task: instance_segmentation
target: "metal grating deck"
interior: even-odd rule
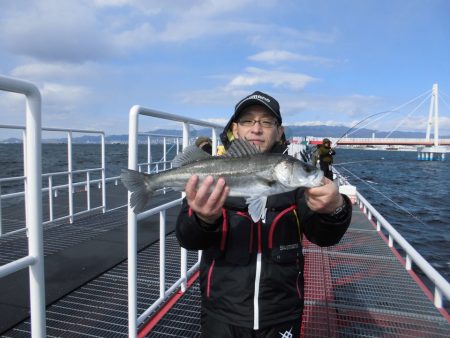
[[[305,240],[305,305],[302,337],[450,337],[450,323],[439,313],[430,300],[397,259],[366,217],[357,207],[354,211],[351,227],[338,245],[327,248],[321,248]],[[146,337],[199,337],[200,323],[200,302],[198,281],[167,314]]]
[[[127,280],[127,260],[112,269],[84,285],[48,307],[46,313],[47,337],[128,337]],[[159,247],[156,243],[148,248],[141,251],[138,256],[138,313],[142,313],[149,305],[158,299],[159,295]],[[165,276],[168,286],[177,280],[176,274],[179,270],[179,245],[173,234],[167,237],[166,248],[166,269],[169,273]],[[1,336],[3,337],[30,337],[30,322],[26,320]],[[189,253],[188,258],[188,264],[193,265],[196,261],[197,253]]]
[[[449,337],[450,324],[440,313],[402,265],[360,210],[355,208],[351,227],[338,245],[328,248],[321,248],[305,241],[305,308],[303,330],[303,337]],[[127,313],[127,266],[125,261],[112,268],[64,297],[47,308],[47,336],[52,337],[126,337],[128,332]],[[156,325],[146,337],[200,337],[200,300],[198,280]],[[138,256],[138,314],[142,312],[159,297],[159,259],[158,242],[140,252]],[[167,284],[172,283],[178,274],[179,245],[173,235],[168,236],[166,245],[167,255]],[[30,322],[26,320],[1,336],[4,337],[30,337]],[[190,252],[187,257],[190,265],[197,260],[197,252]],[[95,215],[88,218],[102,217]],[[57,227],[62,231],[65,227]]]

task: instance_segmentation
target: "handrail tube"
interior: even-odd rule
[[[161,137],[172,138],[176,139],[177,138],[181,139],[182,137],[183,136],[179,135],[161,134],[149,133],[144,132],[140,132],[139,131],[138,136],[144,136]]]
[[[136,105],[131,108],[130,112],[132,110],[138,114],[150,116],[151,117],[160,118],[173,121],[186,123],[193,124],[200,126],[218,128],[222,129],[224,127],[221,125],[212,123],[179,115],[172,114],[143,107],[138,105]]]
[[[42,127],[41,130],[50,131],[55,131],[60,132],[58,131],[66,132],[70,131],[80,133],[92,133],[105,134],[105,132],[104,131],[96,130],[88,130],[76,129],[58,128],[46,127]],[[25,126],[13,125],[0,125],[0,128],[7,129],[16,129],[25,130]]]
[[[383,227],[389,234],[402,248],[410,257],[410,258],[425,274],[445,296],[447,300],[450,300],[450,283],[435,270],[411,245],[405,240],[380,213],[357,191],[357,197],[372,214],[380,223]],[[436,307],[442,307],[442,303],[441,305]]]
[[[12,262],[0,266],[0,278],[4,277],[10,274],[14,273],[30,266],[36,263],[37,260],[36,257],[29,256],[25,256]]]
[[[0,178],[0,183],[14,181],[19,180],[23,180],[27,177],[25,176],[15,176],[17,177],[12,177]]]
[[[160,212],[169,209],[182,203],[183,198],[179,198],[179,199],[174,200],[161,205],[143,212],[137,215],[137,219],[138,221],[142,220],[159,213]]]
[[[30,294],[31,332],[33,337],[46,337],[45,316],[45,291],[43,243],[41,187],[41,169],[42,165],[41,152],[41,95],[38,88],[33,84],[29,82],[8,77],[0,76],[0,90],[2,90],[24,94],[26,97],[26,138],[24,144],[27,156],[26,167],[25,172],[27,189],[26,220],[29,233],[28,242],[29,256],[36,257],[36,262],[29,267]]]
[[[183,278],[180,278],[165,292],[164,297],[161,297],[156,301],[140,315],[137,321],[139,326],[140,325],[144,322],[145,322],[149,315],[154,312],[154,310],[158,308],[167,298],[169,296],[182,285],[182,283],[187,281]],[[187,279],[189,279],[192,274],[196,271],[197,271],[200,265],[200,263],[198,260],[187,272]]]

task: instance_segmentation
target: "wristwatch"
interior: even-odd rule
[[[348,207],[347,202],[345,198],[343,198],[344,202],[344,204],[335,209],[335,211],[330,214],[328,214],[328,216],[339,219],[343,216],[346,216],[347,214]]]

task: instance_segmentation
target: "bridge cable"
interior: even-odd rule
[[[418,105],[404,118],[384,137],[385,139],[387,138],[402,125],[403,122],[405,121],[415,112],[431,97],[431,94],[430,94],[422,100],[422,102]]]
[[[345,136],[349,134],[350,131],[363,122],[375,116],[395,112],[403,107],[420,98],[425,95],[427,95],[432,92],[430,91],[432,90],[428,90],[413,99],[401,105],[390,110],[385,111],[372,114],[365,118],[361,120],[347,130],[335,143],[336,144]]]

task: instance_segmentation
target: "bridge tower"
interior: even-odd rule
[[[447,151],[446,147],[440,146],[439,143],[439,120],[438,97],[438,84],[433,84],[428,119],[426,134],[426,141],[430,141],[431,129],[434,123],[434,145],[430,147],[422,147],[418,148],[418,160],[424,160],[428,161],[439,160],[444,160]]]
[[[430,141],[430,136],[431,128],[434,121],[434,146],[439,146],[438,142],[439,134],[438,136],[439,128],[439,123],[438,100],[438,84],[433,84],[432,90],[432,94],[430,103],[428,121],[427,126],[426,137],[426,141]]]

